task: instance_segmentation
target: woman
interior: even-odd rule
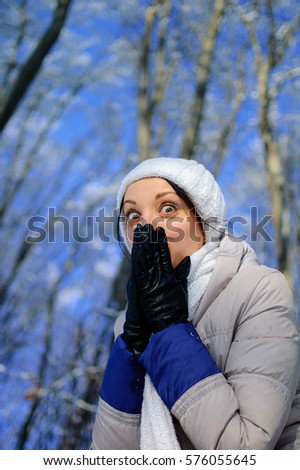
[[[118,190],[117,201],[122,220],[120,228],[131,255],[131,274],[127,286],[128,305],[124,316],[117,320],[115,328],[116,339],[110,356],[101,388],[99,406],[93,432],[93,449],[300,449],[300,391],[297,387],[299,376],[299,342],[292,296],[284,276],[276,270],[258,264],[255,254],[247,244],[224,234],[225,204],[221,191],[213,177],[200,163],[181,159],[159,158],[144,161],[126,176]]]

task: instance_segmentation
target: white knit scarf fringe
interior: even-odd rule
[[[144,450],[150,450],[154,449],[165,450],[179,450],[180,446],[177,439],[173,423],[171,414],[166,406],[158,394],[149,377],[146,373],[141,418],[141,427],[140,448]],[[188,320],[192,321],[198,306],[202,298],[214,268],[218,253],[219,242],[208,242],[191,256],[191,267],[188,279],[188,297],[189,315]]]

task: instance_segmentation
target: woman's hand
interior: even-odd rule
[[[183,323],[187,322],[188,316],[187,287],[187,278],[190,268],[190,257],[185,257],[174,271],[172,266],[170,254],[164,230],[160,226],[155,233],[152,225],[148,224],[143,227],[139,226],[135,231],[132,252],[132,267],[134,274],[139,302],[143,310],[146,321],[149,324],[151,331],[155,333],[174,324]]]

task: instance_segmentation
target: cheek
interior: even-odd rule
[[[173,222],[172,225],[166,227],[166,233],[168,240],[168,244],[171,256],[172,262],[173,267],[175,268],[185,256],[190,256],[201,247],[204,243],[204,235],[200,225],[197,223],[192,223],[188,222],[184,223],[177,223]]]
[[[173,243],[180,244],[183,242],[188,244],[191,237],[191,230],[190,223],[186,221],[178,220],[174,219],[170,219],[165,222],[164,227],[168,240]]]
[[[127,226],[125,230],[127,242],[130,247],[131,247],[133,243],[134,231],[134,227],[130,226]]]
[[[189,230],[189,226],[181,222],[174,222],[174,220],[172,224],[166,224],[165,228],[173,267],[175,267],[186,255],[190,254],[191,248],[191,243]]]

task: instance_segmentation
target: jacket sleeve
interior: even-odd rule
[[[149,374],[159,394],[171,411],[196,449],[273,449],[284,427],[290,411],[299,373],[299,340],[294,315],[292,295],[285,279],[279,272],[274,271],[264,276],[254,290],[248,303],[239,307],[240,312],[237,322],[234,326],[233,337],[224,368],[221,372],[212,357],[199,338],[195,341],[196,330],[190,324],[189,329],[184,325],[176,325],[154,335],[145,351],[140,357],[140,361]],[[227,333],[219,331],[219,335]]]
[[[216,364],[200,339],[194,327],[191,323],[182,323],[170,326],[157,333],[153,334],[146,349],[140,356],[139,360],[142,365],[147,371],[158,393],[170,410],[179,398],[194,385],[208,377],[216,374],[220,372]]]
[[[122,335],[119,335],[114,344],[108,361],[100,391],[100,398],[95,422],[93,432],[93,440],[91,448],[97,450],[139,449],[140,420],[145,372],[139,363],[137,355],[129,350]]]

